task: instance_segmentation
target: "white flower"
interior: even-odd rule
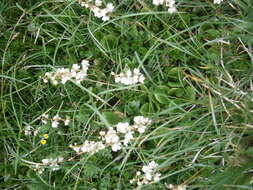
[[[86,7],[84,8],[88,8],[94,13],[94,17],[95,16],[102,19],[104,21],[106,21],[110,19],[109,15],[112,11],[113,12],[114,7],[112,3],[110,3],[106,4],[105,8],[102,8],[102,0],[90,0],[87,2],[85,2],[85,3],[80,0],[78,0],[78,1],[80,5]]]
[[[143,116],[138,116],[134,117],[134,123],[137,125],[149,125],[151,122],[151,120],[147,118],[146,118]]]
[[[39,128],[35,130],[33,135],[36,136],[38,135],[40,128]]]
[[[155,169],[159,166],[158,165],[155,161],[151,161],[148,165],[150,168]]]
[[[177,188],[177,190],[186,190],[186,187],[188,186],[184,185],[179,185]]]
[[[169,184],[168,187],[169,189],[176,190],[186,190],[187,186],[185,185],[181,185],[175,186],[171,184]]]
[[[151,124],[151,120],[142,116],[138,116],[134,117],[134,122],[133,129],[134,127],[137,131],[138,130],[139,133],[144,133],[147,127],[147,126]]]
[[[39,170],[38,168],[38,173],[41,174],[43,173],[45,169],[44,168],[40,168]]]
[[[213,4],[214,3],[215,4],[219,4],[224,1],[222,0],[214,0]]]
[[[97,6],[101,6],[102,5],[102,1],[100,0],[95,0],[95,5]]]
[[[32,128],[30,125],[26,125],[28,126],[25,126],[24,132],[26,136],[31,135],[32,131],[31,132]]]
[[[73,64],[72,67],[71,72],[78,72],[80,70],[80,66],[77,64]]]
[[[82,151],[81,150],[82,146],[80,145],[77,146],[76,143],[73,145],[68,146],[74,150],[74,151],[78,153]]]
[[[144,184],[149,184],[154,182],[158,182],[160,179],[161,174],[159,173],[155,173],[156,168],[157,170],[158,164],[156,162],[152,161],[151,162],[147,164],[149,165],[144,165],[142,168],[144,175],[143,174],[142,176],[140,171],[136,172],[136,174],[134,178],[129,182],[132,183],[133,183],[137,181],[137,185],[140,186]]]
[[[53,171],[59,170],[60,168],[58,164],[58,163],[63,161],[64,159],[64,158],[60,156],[61,157],[54,158],[56,159],[51,158],[47,159],[42,159],[43,166],[44,165],[45,165],[49,166],[52,170]]]
[[[111,18],[107,16],[103,16],[102,19],[103,21],[107,21]]]
[[[147,165],[145,165],[142,167],[142,171],[145,173],[145,178],[150,181],[152,180],[152,177],[154,172],[158,165],[156,162],[152,161]]]
[[[137,183],[138,186],[142,186],[143,184],[143,182],[139,181]]]
[[[136,173],[136,176],[140,176],[141,174],[140,170],[139,172],[138,170]]]
[[[56,85],[60,82],[63,84],[72,79],[76,80],[74,81],[78,83],[79,83],[84,80],[87,75],[87,72],[89,64],[87,60],[82,60],[82,64],[81,62],[82,68],[81,67],[81,66],[77,64],[73,64],[71,70],[67,68],[59,68],[55,70],[57,71],[51,72],[47,72],[44,77],[43,80],[46,84],[49,81],[47,80],[51,80],[54,85]]]
[[[131,130],[131,129],[128,122],[122,123],[124,122],[120,122],[116,125],[117,131],[117,132],[122,133],[126,133]]]
[[[45,164],[47,164],[51,162],[53,160],[49,159],[42,159],[42,163]]]
[[[139,83],[144,83],[145,77],[140,73],[139,69],[135,68],[132,72],[131,70],[126,70],[126,71],[119,74],[115,74],[114,72],[111,74],[115,76],[115,81],[116,83],[120,83],[126,85],[133,85]]]
[[[64,125],[67,126],[69,125],[70,121],[70,119],[68,118],[64,120]]]
[[[108,3],[106,6],[106,8],[108,12],[112,12],[114,8],[113,4],[112,3]]]
[[[121,149],[121,143],[116,143],[112,144],[111,148],[112,146],[112,151],[116,152]]]
[[[90,141],[85,141],[85,142],[81,150],[84,152],[87,152],[93,154],[105,148],[105,145],[101,142],[96,142],[92,141],[88,142]]]
[[[173,13],[177,12],[177,9],[174,7],[169,7],[168,10],[169,13]]]
[[[115,78],[115,82],[118,83],[120,83],[121,79],[119,76],[116,76]]]
[[[59,122],[62,118],[57,115],[55,115],[52,120],[53,120],[52,124],[52,128],[58,128]]]
[[[127,146],[130,141],[134,138],[133,136],[133,132],[131,131],[129,132],[127,132],[124,137],[124,145]]]
[[[47,124],[47,122],[49,115],[44,113],[43,113],[40,118],[41,118],[41,120],[43,124]]]
[[[143,172],[146,173],[150,173],[154,170],[148,166],[143,166],[142,169]]]
[[[138,132],[141,133],[141,134],[145,132],[146,128],[147,127],[143,125],[139,125],[137,128]]]
[[[106,143],[111,144],[118,143],[119,141],[119,137],[116,132],[113,128],[109,128],[109,129],[105,136],[104,136]]]
[[[45,169],[45,168],[40,165],[41,164],[36,164],[34,170],[38,172],[40,174],[42,174]]]
[[[52,124],[52,128],[58,128],[59,122],[57,121],[53,121]]]
[[[56,171],[60,169],[59,165],[57,163],[53,163],[49,165],[51,167],[52,171]]]
[[[58,83],[58,81],[56,80],[52,80],[53,85],[57,85]]]
[[[167,7],[171,7],[175,6],[175,0],[165,0],[165,3]]]
[[[155,173],[155,171],[158,166],[158,164],[156,162],[152,161],[147,165],[142,167],[142,171],[144,172],[145,176],[145,180],[148,181],[152,181],[152,180],[156,182],[159,181],[160,178],[160,174],[159,173]]]
[[[145,173],[145,178],[150,181],[152,180],[152,176],[151,173]]]
[[[140,72],[141,71],[137,68],[136,67],[133,71],[134,75],[138,75]]]
[[[164,0],[153,0],[153,4],[157,6],[160,5],[162,5],[164,2]]]
[[[71,148],[78,153],[88,153],[93,154],[105,148],[105,145],[101,142],[89,141],[85,141],[83,145],[76,145],[76,143],[73,147],[73,145],[70,145],[70,149]]]
[[[156,182],[160,181],[160,177],[162,175],[160,173],[156,173],[153,178],[154,182]]]
[[[82,69],[83,70],[87,70],[89,66],[89,61],[84,59],[81,61]]]
[[[100,136],[104,136],[106,134],[105,131],[101,131],[99,132]]]
[[[139,82],[143,84],[145,79],[146,78],[142,75],[140,75],[139,78]]]
[[[157,6],[165,4],[166,7],[168,7],[168,12],[171,13],[175,13],[177,10],[175,6],[175,0],[153,0],[153,4]]]
[[[70,145],[70,149],[71,148],[78,153],[82,153],[87,152],[92,154],[98,151],[107,147],[111,147],[112,151],[116,152],[122,149],[122,143],[124,146],[128,146],[129,142],[134,138],[134,131],[139,131],[140,133],[144,132],[147,126],[147,125],[151,123],[151,120],[142,116],[136,116],[134,119],[134,125],[131,125],[127,122],[119,122],[116,126],[115,124],[115,129],[112,127],[108,127],[110,128],[106,131],[101,131],[100,130],[98,139],[100,139],[101,140],[97,142],[93,141],[85,141],[83,145]],[[151,162],[149,167],[155,167],[153,162]]]

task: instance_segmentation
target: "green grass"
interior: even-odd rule
[[[168,184],[186,184],[188,189],[228,190],[252,189],[253,139],[253,86],[252,82],[253,70],[253,2],[249,0],[225,0],[221,5],[214,5],[211,0],[178,0],[178,14],[169,14],[163,6],[156,7],[149,1],[140,1],[126,0],[113,2],[116,8],[108,22],[103,22],[86,9],[72,0],[28,1],[5,0],[0,2],[0,139],[1,152],[0,157],[0,189],[85,189],[112,190],[136,189],[129,182],[143,165],[153,160],[159,164],[159,171],[162,175],[159,183],[143,186],[142,189],[167,189]],[[136,136],[131,145],[116,153],[107,148],[93,155],[83,154],[78,156],[68,145],[75,143],[80,144],[86,140],[97,140],[98,132],[121,121],[132,121],[133,116],[143,115],[153,120],[152,124],[144,134]],[[79,85],[72,82],[55,86],[43,83],[41,77],[55,68],[66,67],[70,68],[72,64],[79,63],[84,58],[94,63],[89,67],[87,79]],[[111,72],[119,73],[126,68],[139,68],[146,78],[145,84],[136,86],[123,86],[115,83]],[[51,171],[49,167],[41,174],[33,170],[33,166],[43,159],[62,155],[65,160],[60,165],[60,171]],[[53,129],[50,124],[43,125],[39,118],[45,111],[52,117],[58,113],[62,116],[71,116],[70,126]],[[40,131],[38,136],[25,136],[24,129],[27,124]],[[50,134],[46,145],[39,145],[44,133]]]

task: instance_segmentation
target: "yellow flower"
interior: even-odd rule
[[[47,141],[43,139],[39,142],[43,145],[46,144]]]
[[[47,138],[48,140],[49,136],[48,134],[44,134],[43,136],[46,140]]]

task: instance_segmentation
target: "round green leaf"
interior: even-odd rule
[[[105,118],[108,122],[110,124],[114,125],[120,122],[122,119],[119,115],[120,114],[117,114],[113,112],[104,112],[103,114]]]
[[[163,104],[169,104],[170,102],[170,100],[169,100],[167,95],[160,93],[155,93],[154,95],[156,100],[160,103]]]

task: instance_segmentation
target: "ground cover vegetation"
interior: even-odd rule
[[[253,0],[131,0],[79,1],[71,0],[1,0],[0,5],[0,142],[1,149],[0,160],[0,189],[27,189],[34,190],[55,189],[120,190],[129,189],[166,190],[195,190],[252,189],[253,181],[253,93],[252,77],[253,73]]]

